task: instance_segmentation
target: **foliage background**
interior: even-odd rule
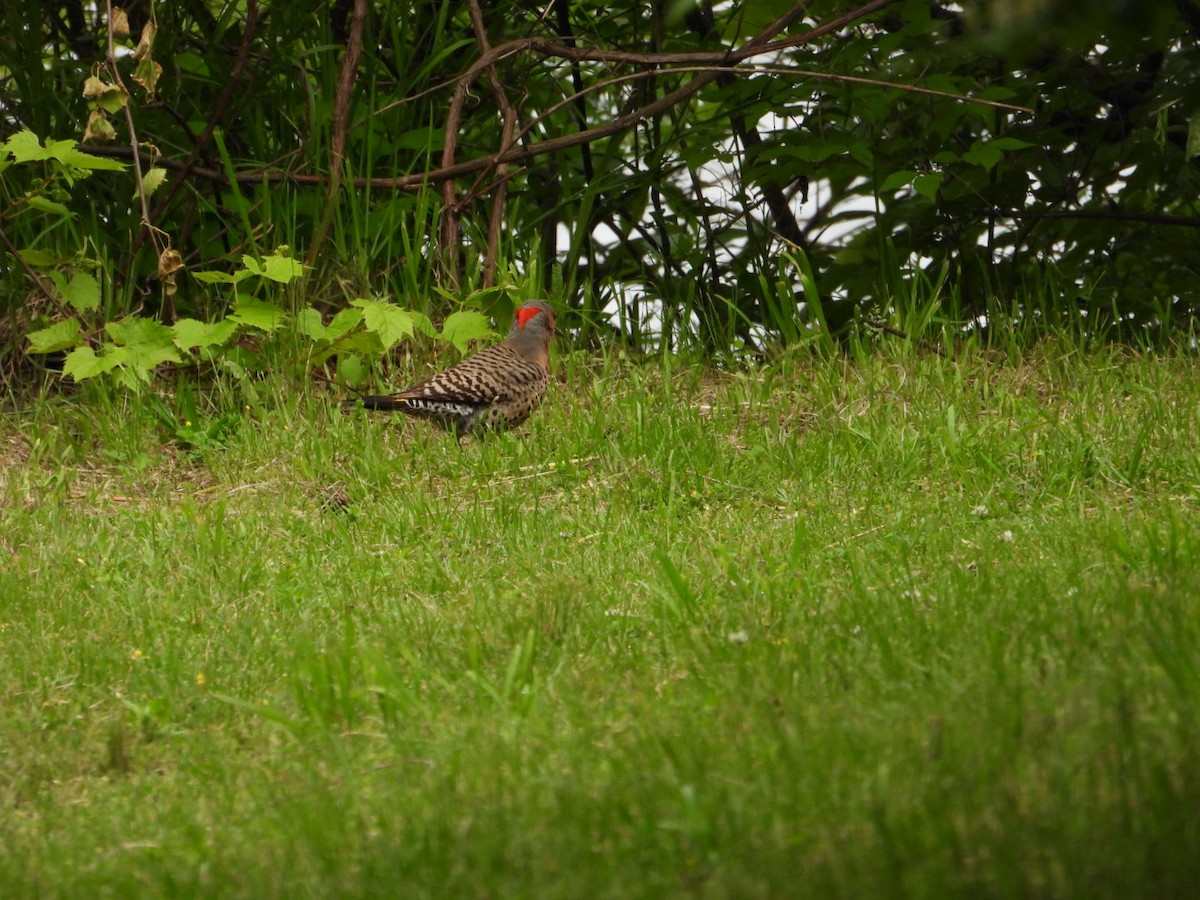
[[[582,313],[571,322],[585,340],[615,333],[636,343],[661,335],[714,350],[796,341],[824,320],[835,333],[854,320],[911,326],[915,310],[937,300],[961,322],[982,315],[1079,319],[1109,335],[1188,327],[1196,312],[1200,90],[1197,77],[1200,4],[1045,1],[951,4],[914,0],[694,3],[380,3],[132,2],[126,7],[131,37],[116,40],[112,60],[104,5],[16,0],[0,12],[0,136],[28,130],[46,141],[79,138],[98,102],[81,96],[88,75],[125,79],[131,101],[110,114],[114,141],[86,145],[87,152],[127,164],[122,173],[81,171],[56,162],[2,161],[0,205],[7,273],[1,291],[11,355],[31,330],[78,316],[77,348],[114,340],[102,325],[128,315],[218,321],[245,295],[162,269],[168,247],[190,271],[283,252],[305,263],[305,277],[257,291],[258,298],[291,314],[312,307],[326,319],[356,298],[387,296],[407,310],[442,313],[451,295],[495,314],[525,294],[550,293]],[[160,165],[166,178],[141,208],[132,163],[131,126],[140,144],[143,174]],[[61,289],[80,271],[97,279],[95,303],[76,304]],[[131,80],[148,59],[162,66],[152,94]],[[145,54],[133,54],[148,21],[157,26]],[[1048,308],[1027,309],[1029,295],[1053,298]]]

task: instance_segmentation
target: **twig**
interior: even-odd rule
[[[0,227],[0,241],[34,283],[41,294],[47,298],[61,315],[69,317],[70,313],[65,307],[50,286],[35,269],[34,269],[23,259],[18,250],[2,227]]]
[[[882,321],[864,319],[863,324],[868,327],[890,335],[904,339],[908,339],[908,334],[902,330],[886,323]]]
[[[735,64],[778,47],[780,42],[754,47],[752,42],[740,50],[727,53],[649,54],[574,48],[533,38],[505,43],[486,52],[456,81],[456,102],[452,101],[445,125],[442,167],[413,175],[379,178],[359,177],[348,181],[356,187],[378,190],[418,190],[433,184],[450,182],[462,176],[486,170],[501,170],[507,163],[525,163],[538,156],[553,153],[619,133],[687,98],[723,73],[748,74],[766,73],[858,83],[939,97],[1019,112],[1032,112],[1028,108],[905,84],[805,70]],[[454,163],[456,140],[469,83],[492,64],[523,51],[588,60],[671,66],[619,76],[586,87],[584,93],[632,80],[682,72],[697,73],[698,78],[662,98],[600,126],[540,142],[519,146],[512,140],[493,155]],[[185,163],[164,159],[156,162],[165,168],[224,186],[230,183],[224,172],[194,164],[218,120],[212,118]],[[270,184],[327,185],[330,180],[325,176],[266,171],[259,169],[236,173],[232,179],[239,184]],[[816,29],[788,40],[787,47],[805,43],[878,9],[895,0],[875,0]],[[88,147],[92,154],[120,158],[139,158],[141,153],[121,148]],[[555,105],[519,133],[518,140],[553,112],[578,99],[578,92]],[[1159,216],[1157,224],[1195,226],[1196,220]],[[458,240],[446,230],[442,236],[443,247]],[[172,193],[180,188],[182,177],[170,186]],[[458,202],[451,191],[448,205],[452,208]],[[252,23],[248,18],[246,37]],[[250,0],[249,11],[256,9]]]
[[[561,464],[551,461],[545,469],[541,469],[534,465],[521,466],[518,470],[524,474],[505,477],[488,482],[486,486],[491,487],[523,481],[555,474],[565,471],[561,466],[572,465],[577,465],[595,460],[598,456],[593,455],[585,457],[574,457]]]
[[[517,476],[511,476],[487,482],[486,487],[493,487],[556,474],[560,471],[556,468],[550,468],[548,469]]]
[[[883,529],[887,525],[881,524],[828,544],[822,550],[833,549]]]
[[[140,147],[129,101],[130,94],[121,76],[115,55],[115,41],[112,0],[106,0],[107,24],[107,52],[106,65],[115,84],[119,86],[125,95],[126,101],[123,105],[129,136],[138,198],[140,203],[142,225],[155,247],[156,255],[162,254],[157,238],[157,230],[153,227],[145,191],[141,160]]]
[[[321,220],[308,252],[307,264],[312,267],[318,258],[332,222],[333,214],[332,202],[341,184],[345,160],[345,148],[353,89],[362,52],[362,41],[366,11],[366,0],[354,0],[349,33],[345,53],[339,73],[336,90],[330,156],[330,172],[327,195],[330,202]]]
[[[585,143],[629,130],[645,119],[659,115],[691,96],[716,79],[735,62],[728,53],[722,59],[713,61],[725,63],[718,70],[699,73],[690,82],[632,113],[617,117],[609,123],[535,145],[543,153]],[[454,159],[461,114],[470,86],[481,73],[521,48],[535,49],[539,43],[554,48],[555,55],[572,59],[579,49],[530,39],[507,43],[484,53],[464,74],[457,84],[447,116],[442,165],[443,172],[455,168]],[[786,29],[802,16],[809,2],[804,0],[774,21],[760,34],[751,39],[739,52],[752,56],[775,35]],[[446,210],[441,237],[443,259],[457,247],[457,228],[458,214],[451,185],[448,180],[443,187]],[[513,161],[526,161],[536,154],[530,152],[531,148],[516,148],[495,154],[482,168],[496,166]],[[858,10],[873,11],[896,0],[872,0]],[[848,24],[858,18],[853,11],[833,21]],[[815,36],[819,29],[807,33]]]
[[[525,162],[537,156],[555,152],[598,139],[622,129],[611,125],[523,146],[514,146],[487,157],[451,164],[419,174],[391,177],[359,177],[346,181],[356,187],[380,190],[413,190],[511,162]],[[852,77],[771,67],[738,66],[732,69],[693,66],[627,74],[585,87],[585,93],[618,83],[649,77],[659,77],[677,72],[696,72],[748,74],[765,73],[848,81]],[[265,171],[261,168],[238,173],[232,179],[239,184],[286,183],[301,185],[326,185],[329,180],[327,176]],[[901,84],[872,79],[853,79],[859,82],[885,88],[934,96],[1020,112],[1031,112],[1028,108],[923,88],[915,85]],[[224,172],[163,158],[156,161],[159,166],[226,186],[230,183]],[[127,159],[133,155],[127,148],[87,147],[93,155]],[[557,103],[523,129],[518,139],[550,115],[572,102],[573,96]],[[627,114],[621,121],[647,118],[647,107]],[[1168,220],[1161,224],[1192,224],[1193,220],[1159,217]],[[1019,215],[1005,211],[1005,215]]]
[[[1135,222],[1147,224],[1196,228],[1200,227],[1200,217],[1128,212],[1120,209],[1104,210],[996,210],[997,215],[1008,218],[1037,220],[1046,219],[1084,219]]]
[[[496,185],[493,196],[483,273],[483,283],[485,287],[493,286],[495,281],[508,180],[506,176],[507,164],[496,165],[495,173]],[[516,126],[516,112],[509,100],[494,66],[489,68],[488,75],[497,108],[501,111],[503,125],[499,148],[502,152],[511,146]],[[469,7],[473,28],[481,50],[485,53],[490,49],[479,0],[469,0]],[[459,214],[456,208],[453,215]]]
[[[204,128],[193,144],[192,149],[183,163],[172,163],[162,160],[159,165],[180,173],[180,177],[167,184],[154,210],[154,218],[160,218],[176,195],[181,190],[186,179],[195,171],[198,175],[215,171],[209,169],[197,170],[196,164],[232,101],[235,90],[239,84],[248,59],[258,17],[258,0],[246,0],[246,16],[240,45],[224,87],[209,115]],[[140,248],[141,238],[140,234],[133,246],[134,254]],[[228,180],[223,177],[218,183],[228,184]]]
[[[556,468],[560,465],[580,465],[584,463],[594,461],[600,457],[596,454],[583,457],[572,457],[561,464],[553,463],[551,467]],[[539,470],[539,465],[534,464],[518,467],[518,471],[527,472]]]

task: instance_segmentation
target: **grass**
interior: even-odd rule
[[[0,875],[7,896],[222,896],[1185,897],[1200,883],[1200,454],[1200,384],[1194,359],[1047,345],[1014,359],[971,353],[954,360],[886,349],[853,362],[789,357],[742,375],[560,355],[558,388],[523,433],[463,445],[412,423],[338,411],[330,395],[266,384],[224,443],[182,452],[140,401],[95,391],[0,419]],[[212,417],[242,405],[226,393]]]

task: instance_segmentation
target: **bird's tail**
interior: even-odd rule
[[[376,395],[341,401],[343,407],[354,407],[360,405],[367,410],[390,411],[401,410],[407,405],[405,401],[398,398],[394,395]]]

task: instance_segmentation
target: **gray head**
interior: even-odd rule
[[[516,311],[513,324],[505,341],[522,356],[545,368],[548,363],[548,355],[550,340],[556,332],[556,316],[552,307],[544,301],[530,301],[519,307]]]

